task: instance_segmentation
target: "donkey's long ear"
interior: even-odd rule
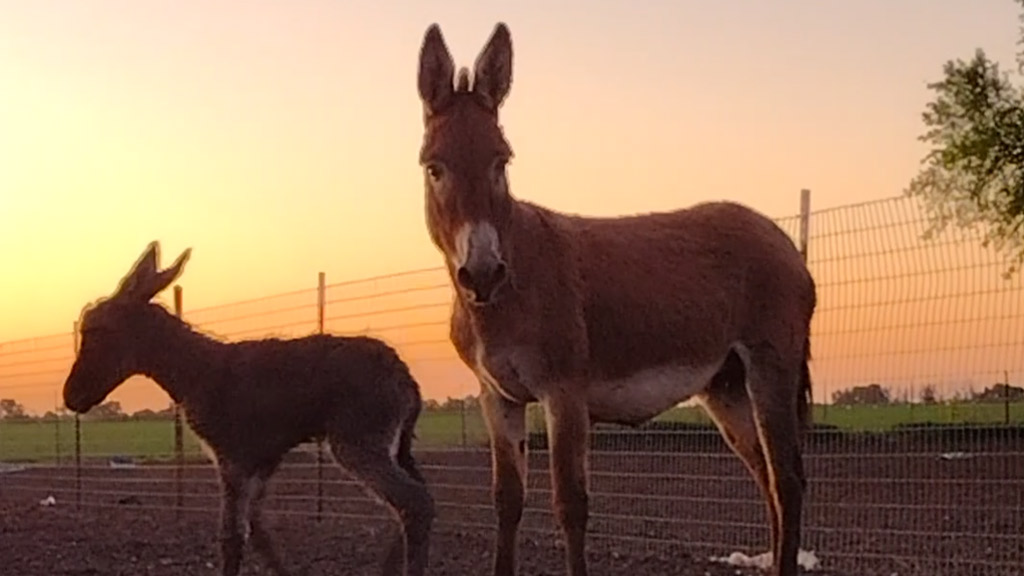
[[[159,241],[154,241],[149,243],[139,258],[129,271],[121,281],[114,295],[133,298],[143,284],[157,273],[159,246]]]
[[[142,293],[147,301],[157,294],[165,289],[179,277],[183,271],[184,266],[190,257],[191,252],[191,248],[186,248],[179,256],[171,266],[155,275]]]
[[[437,24],[431,24],[426,31],[420,53],[418,79],[418,88],[420,97],[423,103],[425,116],[429,116],[441,110],[448,102],[453,94],[454,62]]]
[[[142,302],[148,301],[172,283],[181,273],[185,264],[190,256],[191,248],[186,249],[168,269],[158,272],[158,260],[159,246],[158,242],[153,242],[131,271],[122,281],[116,296]]]
[[[507,26],[499,21],[491,36],[475,62],[474,79],[474,92],[486,97],[492,110],[496,112],[510,91],[512,76],[512,67],[513,53],[510,32]]]

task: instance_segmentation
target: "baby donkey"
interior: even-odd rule
[[[82,414],[101,402],[127,378],[141,373],[155,381],[185,410],[187,420],[217,466],[221,488],[221,576],[235,576],[239,573],[247,529],[253,548],[276,574],[287,575],[262,522],[261,511],[267,483],[288,450],[312,438],[326,438],[337,463],[388,505],[403,527],[383,562],[386,576],[423,576],[428,560],[429,537],[434,516],[434,502],[410,452],[414,429],[422,404],[419,386],[395,350],[375,338],[316,335],[286,340],[273,338],[227,343],[210,338],[150,300],[179,277],[192,249],[186,249],[168,269],[158,270],[158,242],[151,243],[113,294],[86,307],[80,321],[81,347],[62,391],[68,409]]]

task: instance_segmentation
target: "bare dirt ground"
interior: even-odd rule
[[[811,485],[805,517],[804,548],[815,551],[824,566],[813,574],[911,576],[928,574],[997,576],[1019,574],[1024,563],[1024,461],[1019,452],[947,459],[925,452],[882,455],[815,455],[807,461]],[[211,467],[190,465],[181,471],[181,503],[186,512],[177,517],[176,471],[172,465],[114,469],[101,461],[88,464],[76,480],[74,467],[34,468],[0,475],[0,573],[24,575],[150,574],[154,575],[215,574],[217,484]],[[708,561],[708,557],[738,550],[759,554],[768,544],[763,501],[740,463],[728,454],[601,454],[593,456],[590,562],[593,574],[731,576],[748,572]],[[394,529],[381,509],[330,463],[323,467],[322,522],[316,523],[317,468],[307,455],[298,455],[273,478],[267,511],[276,511],[269,524],[287,561],[302,574],[376,574],[380,556]],[[446,451],[418,455],[438,502],[439,516],[432,546],[430,575],[486,575],[490,573],[493,514],[489,493],[489,458],[486,452]],[[562,552],[553,533],[544,455],[532,455],[528,505],[521,538],[521,575],[564,575]],[[53,495],[55,506],[40,506],[40,499]],[[82,508],[75,507],[80,482]]]
[[[214,536],[215,517],[210,514],[188,514],[178,520],[168,511],[147,511],[125,507],[77,512],[70,506],[40,507],[36,502],[0,501],[0,574],[24,576],[110,576],[121,575],[173,576],[217,574],[217,551]],[[385,543],[394,536],[394,528],[382,522],[326,519],[318,526],[312,518],[280,516],[269,522],[279,548],[296,575],[313,576],[338,574],[377,575]],[[741,571],[679,554],[625,554],[594,545],[589,552],[590,564],[594,576],[620,575],[729,576],[753,571]],[[452,576],[489,575],[491,565],[490,534],[443,528],[434,533],[429,574]],[[543,576],[564,574],[562,552],[548,539],[526,534],[521,543],[521,574]],[[243,574],[267,574],[250,550]]]

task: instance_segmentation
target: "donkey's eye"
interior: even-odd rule
[[[494,161],[492,165],[492,177],[496,183],[502,182],[505,177],[507,164],[508,164],[508,159],[504,158],[499,158]]]
[[[442,166],[433,163],[426,166],[426,170],[429,177],[434,181],[439,181],[443,177],[444,173]]]
[[[498,158],[493,161],[492,167],[492,172],[495,177],[500,177],[504,176],[509,160],[508,158]]]

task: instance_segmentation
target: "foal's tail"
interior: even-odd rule
[[[403,423],[400,431],[399,442],[396,459],[399,466],[411,477],[418,482],[426,485],[426,481],[419,469],[415,459],[412,454],[412,445],[413,441],[416,437],[415,432],[415,427],[422,408],[422,402],[417,391],[415,405],[408,417]]]
[[[800,395],[798,407],[800,422],[805,431],[812,426],[812,411],[813,401],[812,382],[808,364],[812,358],[811,355],[810,340],[809,335],[805,339],[804,347],[805,355],[805,360],[802,364],[800,378]]]

